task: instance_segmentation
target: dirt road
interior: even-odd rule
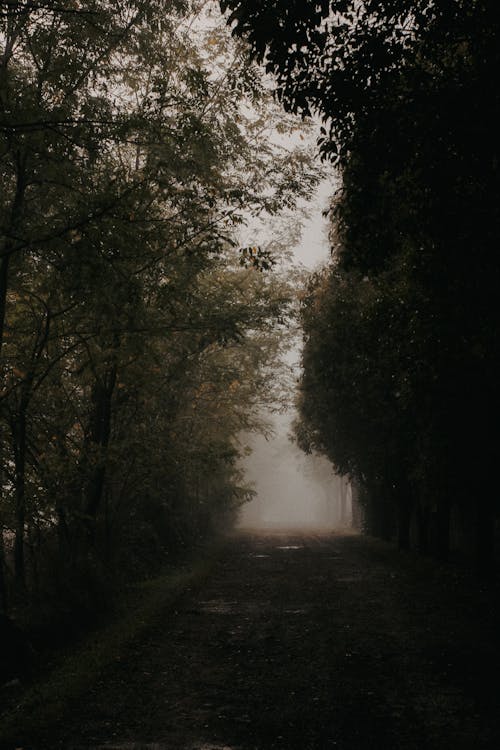
[[[500,748],[498,681],[500,661],[497,644],[498,614],[492,590],[483,590],[452,568],[443,569],[400,555],[381,543],[355,536],[288,533],[260,535],[239,532],[230,542],[210,579],[200,590],[188,593],[143,642],[131,646],[48,738],[39,738],[35,748],[116,748],[162,750],[334,750],[447,750]]]

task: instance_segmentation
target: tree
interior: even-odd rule
[[[331,274],[332,285],[319,306],[335,313],[330,346],[338,348],[345,314],[347,330],[359,347],[355,356],[350,345],[329,354],[336,388],[335,419],[346,419],[330,428],[341,436],[335,452],[336,461],[353,460],[356,454],[376,456],[372,486],[383,475],[389,488],[409,476],[418,498],[411,503],[420,517],[435,515],[434,530],[422,519],[422,547],[428,546],[424,536],[435,536],[434,547],[441,558],[448,555],[450,508],[475,514],[478,561],[483,569],[491,566],[495,515],[493,475],[484,468],[495,461],[500,449],[493,425],[498,418],[498,401],[493,383],[497,378],[497,312],[493,290],[498,286],[499,272],[496,249],[499,235],[498,190],[498,92],[491,86],[491,71],[498,66],[498,19],[492,2],[416,2],[364,3],[347,2],[258,4],[237,0],[222,3],[231,9],[235,32],[248,40],[256,57],[276,76],[278,94],[286,107],[304,114],[315,111],[325,121],[321,150],[342,168],[343,186],[334,211],[339,241]],[[373,426],[375,417],[389,455],[394,441],[403,448],[389,467],[382,468],[374,430],[362,431],[360,424]],[[395,325],[365,300],[368,288],[376,291],[383,309],[402,318]],[[394,378],[406,400],[395,407],[384,394],[391,394]],[[354,394],[346,372],[357,373],[361,364],[363,376]],[[346,288],[350,290],[347,309],[341,310],[332,298],[342,299]],[[320,364],[311,345],[309,366],[317,373]],[[378,413],[372,409],[374,392],[387,408]],[[372,358],[364,363],[363,346]],[[378,371],[370,374],[370,362]],[[481,491],[475,480],[481,476]]]
[[[276,217],[310,194],[318,179],[307,146],[289,148],[271,134],[293,130],[298,125],[276,107],[243,46],[232,41],[214,5],[203,3],[125,2],[116,9],[97,1],[90,8],[12,4],[2,18],[4,51],[0,102],[2,107],[0,167],[7,189],[2,207],[3,311],[2,389],[0,399],[2,477],[1,526],[14,535],[16,582],[45,601],[58,598],[57,585],[76,603],[88,601],[87,590],[104,566],[130,575],[134,567],[145,568],[211,530],[216,520],[230,519],[235,507],[250,495],[237,470],[237,432],[260,427],[256,405],[274,392],[268,359],[277,359],[284,344],[291,292],[287,281],[278,279],[272,270],[279,244],[240,247],[238,234],[251,215]]]

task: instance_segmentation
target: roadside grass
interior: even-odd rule
[[[68,714],[74,702],[84,698],[85,694],[106,670],[121,659],[125,649],[147,635],[148,630],[173,611],[173,605],[186,593],[199,586],[209,575],[221,551],[220,544],[203,551],[203,556],[154,578],[137,584],[121,596],[113,606],[105,624],[95,628],[75,644],[59,652],[46,667],[46,674],[40,673],[27,687],[21,684],[1,689],[0,700],[8,704],[4,710],[0,709],[0,748],[17,748],[41,739]]]

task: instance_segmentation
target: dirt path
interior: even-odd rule
[[[189,593],[140,644],[133,644],[51,734],[23,748],[116,748],[160,750],[268,750],[417,750],[472,750],[500,747],[498,682],[500,662],[497,646],[498,611],[490,591],[482,591],[453,572],[400,556],[377,542],[350,535],[290,534],[253,535],[240,533],[233,538],[209,582],[199,591]]]

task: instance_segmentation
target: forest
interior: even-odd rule
[[[298,401],[297,440],[305,450],[326,454],[341,475],[350,476],[362,506],[366,530],[387,539],[397,538],[401,549],[415,548],[444,560],[454,553],[487,574],[498,561],[498,495],[493,468],[499,458],[498,420],[499,282],[499,174],[498,133],[500,101],[494,73],[499,67],[499,23],[495,2],[450,0],[370,2],[250,2],[226,0],[236,32],[249,42],[254,55],[276,79],[278,98],[288,110],[306,117],[313,113],[324,121],[319,145],[323,159],[335,162],[342,175],[342,186],[332,198],[330,214],[332,262],[309,280],[301,307],[304,336],[303,373]]]
[[[497,580],[500,560],[500,505],[494,468],[500,459],[498,384],[500,380],[500,197],[498,137],[500,130],[500,25],[495,0],[66,0],[0,0],[0,616],[0,684],[18,675],[18,661],[33,653],[33,644],[71,640],[72,629],[92,630],[98,617],[135,587],[210,553],[214,541],[237,525],[240,509],[256,494],[242,467],[251,434],[270,434],[265,414],[295,405],[291,441],[331,474],[342,489],[342,519],[349,487],[354,532],[385,541],[426,564],[431,558],[484,580]],[[292,259],[306,214],[325,176],[332,181],[327,212],[329,260],[309,274]],[[259,553],[261,541],[241,543],[248,559],[260,560],[308,545],[287,542]],[[298,334],[302,340],[300,373],[296,382],[285,359]],[[363,554],[349,536],[339,544],[359,562]],[[258,750],[287,746],[262,734]],[[326,750],[326,736],[299,747]],[[374,576],[389,552],[375,552]],[[368,736],[345,749],[372,748]],[[358,580],[349,568],[338,581]],[[317,548],[331,543],[315,537]]]
[[[310,194],[319,177],[307,145],[286,148],[270,135],[303,128],[279,109],[241,42],[232,41],[223,19],[210,3],[127,2],[2,4],[1,117],[2,228],[0,310],[2,340],[0,602],[5,615],[12,601],[73,617],[75,608],[91,607],[118,571],[121,577],[140,575],[206,536],[217,525],[230,523],[239,505],[251,494],[237,465],[240,431],[259,428],[259,406],[280,398],[273,372],[285,343],[295,292],[284,268],[277,272],[297,223],[269,232],[266,247],[241,247],[239,233],[250,218],[274,220]]]

